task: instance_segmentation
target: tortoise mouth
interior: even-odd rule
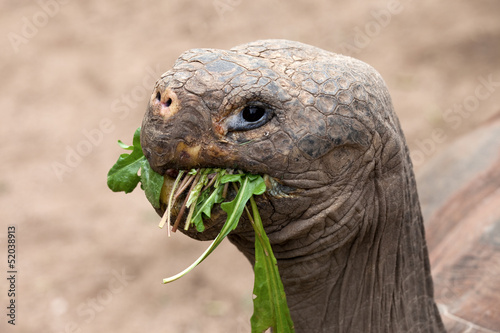
[[[277,178],[270,176],[266,174],[261,174],[265,182],[266,186],[266,194],[276,198],[281,198],[294,197],[298,195],[299,189],[285,185],[280,182]],[[168,194],[172,191],[175,181],[179,174],[181,170],[177,169],[167,169],[164,174],[164,183],[162,187],[160,199],[160,203],[168,203]],[[241,172],[242,173],[249,173],[241,170],[231,169],[225,169],[229,174]],[[180,196],[181,197],[185,197],[189,191],[189,187],[185,187]],[[207,175],[210,181],[215,174],[215,173]],[[236,194],[236,192],[230,189],[227,189],[231,192],[228,194]],[[203,169],[202,167],[197,169]]]
[[[156,212],[161,216],[169,213],[172,226],[172,231],[176,231],[179,226],[186,231],[192,227],[185,229],[186,224],[187,208],[190,194],[197,183],[193,169],[190,173],[185,170],[171,169],[167,169],[164,174],[164,182],[161,190],[160,199],[160,207]],[[256,198],[257,201],[267,201],[271,198],[277,199],[297,197],[299,190],[282,184],[275,178],[265,174],[260,176],[262,176],[266,185],[266,190],[264,194]],[[220,206],[220,203],[215,203],[211,212],[210,217],[203,216],[203,223],[205,227],[205,231],[217,226],[223,219],[225,213]],[[200,187],[199,193],[211,188],[215,184],[219,169],[208,169],[200,168],[195,171],[206,170],[213,170],[213,172],[208,172],[204,182]],[[235,183],[218,184],[225,187],[222,196],[225,202],[232,201],[237,195],[238,189]],[[225,169],[225,174],[244,173],[244,171],[232,169]]]

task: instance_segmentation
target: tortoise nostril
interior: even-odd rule
[[[157,87],[155,91],[151,94],[151,111],[155,114],[160,116],[166,119],[172,116],[177,112],[180,107],[178,98],[176,94],[172,89],[163,87]]]

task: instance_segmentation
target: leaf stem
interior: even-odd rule
[[[172,228],[172,232],[176,232],[177,229],[180,223],[180,221],[183,215],[186,208],[186,205],[188,201],[189,197],[189,195],[187,195],[181,207],[180,212],[179,212],[173,227]],[[197,182],[197,177],[199,180],[199,173],[197,173],[194,179],[196,180],[194,181],[193,181],[190,188],[189,193],[193,190]]]
[[[194,180],[195,176],[196,175],[191,175],[189,174],[185,176],[174,196],[174,200],[178,200],[177,199],[181,194],[191,183]]]
[[[200,189],[196,188],[201,186],[198,185],[202,185],[205,178],[206,178],[206,174],[204,174],[203,170],[199,170],[193,183],[189,193],[188,200],[186,205],[190,206],[189,212],[185,223],[184,230],[188,230],[191,223],[191,219],[195,209],[198,198],[200,194]]]
[[[185,171],[180,169],[179,173],[176,178],[171,190],[169,197],[167,208],[160,222],[159,227],[162,228],[167,223],[168,227],[167,232],[169,238],[171,234],[170,232],[170,228],[171,220],[170,222],[171,212],[171,208],[174,202],[174,194],[179,183]]]
[[[215,183],[217,179],[219,174],[217,173],[215,173],[208,183],[205,185],[201,191],[202,192],[209,188]]]

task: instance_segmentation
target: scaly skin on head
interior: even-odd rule
[[[173,66],[156,84],[142,125],[141,142],[145,154],[154,170],[164,175],[167,170],[206,167],[232,168],[272,177],[288,189],[290,195],[277,196],[267,193],[258,200],[259,209],[276,257],[297,332],[439,332],[444,331],[433,297],[432,283],[420,209],[408,150],[386,86],[379,74],[363,62],[300,43],[281,40],[267,40],[246,44],[227,51],[210,49],[193,49],[182,54]],[[253,262],[253,231],[247,220],[243,219],[236,230],[229,235],[230,240]],[[224,214],[215,214],[204,233],[186,232],[189,236],[199,239],[213,239],[225,220]],[[264,114],[258,121],[244,118],[249,106]]]

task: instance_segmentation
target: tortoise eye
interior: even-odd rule
[[[250,104],[245,106],[240,112],[229,117],[226,122],[228,131],[244,131],[254,129],[264,125],[272,118],[273,114],[272,108],[265,104],[260,103],[256,104]]]
[[[264,107],[252,105],[249,105],[244,108],[241,114],[243,119],[248,122],[252,123],[257,122],[261,119],[266,115],[266,110]]]

